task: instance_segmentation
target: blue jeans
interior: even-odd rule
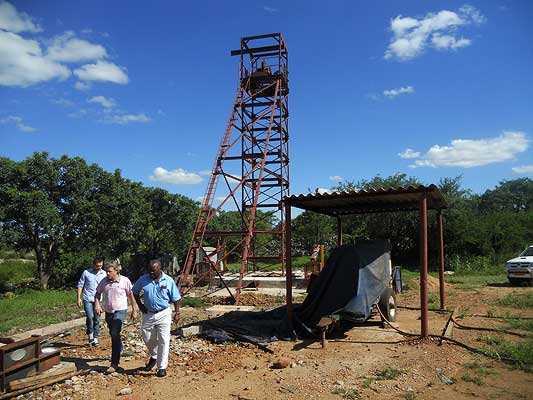
[[[122,348],[121,335],[120,335],[123,323],[126,317],[127,310],[121,310],[111,313],[106,312],[105,320],[109,329],[110,336],[111,336],[112,348],[111,365],[118,365],[120,361],[120,355]]]
[[[87,335],[91,335],[97,338],[99,337],[99,324],[100,316],[94,312],[94,302],[83,300],[83,304],[86,316],[86,331]]]

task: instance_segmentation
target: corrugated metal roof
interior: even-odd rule
[[[428,209],[442,209],[447,208],[447,204],[442,194],[436,185],[432,184],[428,186],[413,186],[393,188],[384,188],[364,190],[343,191],[319,194],[293,195],[285,198],[292,206],[311,211],[332,216],[383,212],[404,211],[418,210],[420,206],[420,200],[424,194],[427,198],[427,205]]]

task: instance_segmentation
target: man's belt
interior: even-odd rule
[[[161,312],[169,308],[167,307],[165,308],[160,310],[154,311],[147,311],[147,313],[152,314],[156,314]]]

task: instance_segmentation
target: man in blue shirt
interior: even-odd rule
[[[150,354],[150,358],[146,365],[145,370],[149,371],[157,364],[157,377],[165,377],[168,364],[170,341],[171,315],[170,303],[174,304],[175,309],[174,322],[179,321],[180,315],[180,301],[181,297],[177,286],[173,279],[162,271],[160,260],[151,260],[149,266],[149,273],[140,277],[134,285],[132,291],[139,308],[143,314],[141,326],[142,336]],[[141,301],[141,292],[143,297]]]
[[[93,267],[83,271],[77,286],[77,304],[80,308],[83,304],[86,316],[86,331],[90,344],[94,346],[98,346],[99,334],[99,314],[95,314],[95,305],[94,300],[96,292],[96,288],[102,279],[106,277],[106,273],[102,269],[104,260],[102,256],[98,256],[93,259]]]

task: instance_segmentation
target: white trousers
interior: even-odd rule
[[[157,360],[157,369],[166,369],[168,365],[168,361],[170,342],[171,316],[171,310],[169,306],[168,308],[155,314],[145,313],[142,318],[141,328],[143,339],[147,347],[151,357]]]

